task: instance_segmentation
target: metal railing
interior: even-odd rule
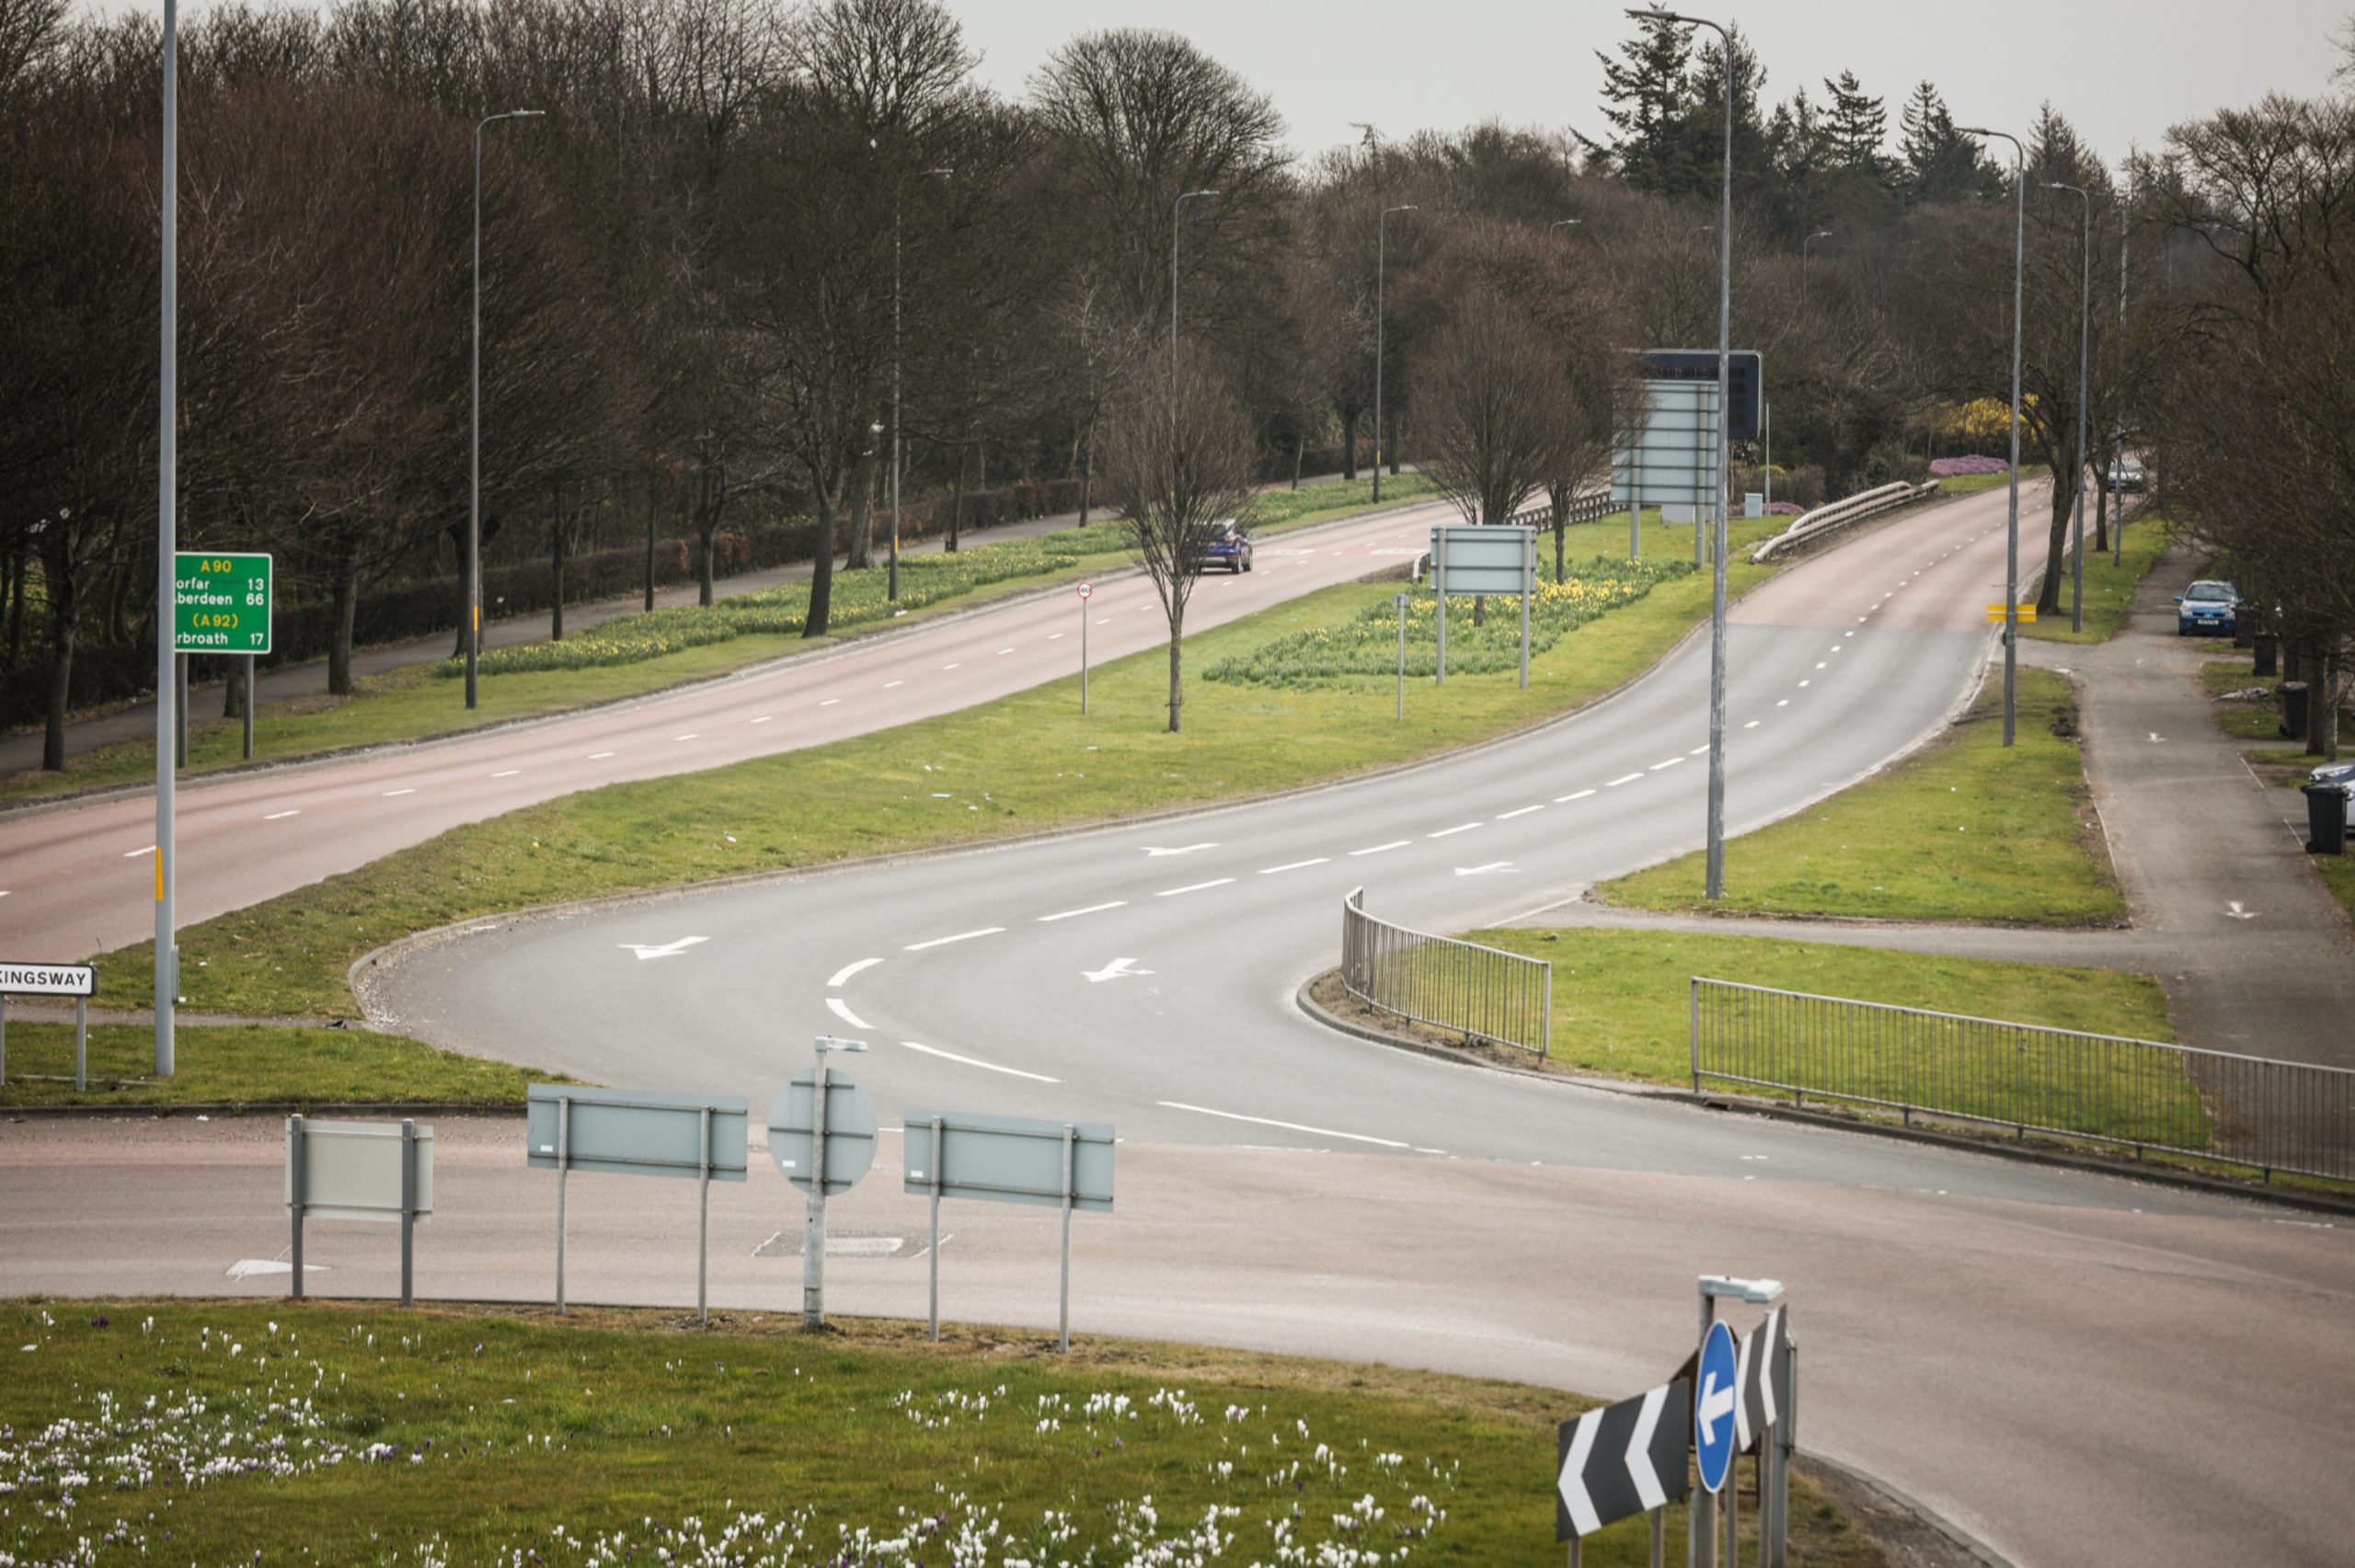
[[[1568,509],[1567,524],[1575,526],[1597,521],[1619,509],[1606,488],[1588,492],[1573,497]],[[1507,521],[1510,525],[1550,528],[1554,522],[1550,501],[1542,501],[1511,516]]]
[[[1696,1092],[1705,1078],[1789,1093],[1798,1104],[1813,1097],[1897,1110],[1909,1124],[1920,1115],[2123,1147],[2185,1155],[2273,1173],[2355,1181],[2355,1070],[1790,991],[1694,977],[1690,994],[1691,1073]]]
[[[1760,544],[1751,557],[1753,564],[1763,563],[1782,547],[1802,543],[1816,536],[1922,499],[1936,492],[1937,481],[1932,480],[1917,485],[1901,481],[1883,486],[1819,507],[1795,519],[1788,528]]]
[[[1343,986],[1352,996],[1376,1009],[1464,1036],[1467,1043],[1483,1041],[1516,1047],[1545,1058],[1550,1048],[1551,966],[1546,962],[1455,939],[1394,925],[1365,913],[1361,886],[1346,896],[1343,910]]]

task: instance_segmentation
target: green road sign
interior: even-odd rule
[[[235,554],[183,551],[176,555],[176,610],[174,645],[176,652],[255,655],[271,652],[271,619],[272,556],[267,554]]]

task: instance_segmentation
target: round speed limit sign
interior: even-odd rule
[[[1092,584],[1083,580],[1077,586],[1076,590],[1078,595],[1084,601],[1092,596]]]

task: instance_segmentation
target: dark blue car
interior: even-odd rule
[[[2241,601],[2234,586],[2223,581],[2202,580],[2192,583],[2184,595],[2175,596],[2178,610],[2178,635],[2237,634],[2236,612]]]
[[[1203,567],[1223,567],[1231,573],[1252,571],[1252,548],[1250,537],[1230,523],[1216,531],[1201,547],[1200,555]]]

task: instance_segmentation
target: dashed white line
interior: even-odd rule
[[[1804,679],[1797,683],[1799,687],[1804,688],[1811,685],[1811,680]]]
[[[1588,788],[1562,796],[1555,797],[1555,803],[1568,803],[1586,798],[1597,793],[1595,788]]]
[[[775,715],[761,715],[748,720],[749,725],[757,725],[771,722]]]
[[[288,809],[282,811],[268,814],[262,818],[266,820],[276,820],[290,818],[300,814],[299,809]]]
[[[608,759],[616,754],[613,750],[607,750],[591,754],[588,760],[602,760]]]
[[[384,797],[393,797],[409,795],[417,793],[416,788],[412,786],[384,792]]]
[[[1754,719],[1747,722],[1743,727],[1745,729],[1757,727],[1762,721]]]
[[[1098,625],[1109,624],[1109,616],[1097,619],[1094,624]]]
[[[1066,635],[1063,633],[1059,632],[1057,633],[1050,634],[1048,640],[1060,640]]]
[[[884,961],[881,957],[870,957],[853,962],[836,972],[826,982],[829,989],[838,989],[857,974]]]
[[[681,742],[699,738],[699,732],[690,732],[673,737],[674,742]]]
[[[1644,776],[1641,771],[1626,774],[1607,782],[1604,787],[1617,787],[1630,782],[1636,782]]]
[[[1113,900],[1038,917],[1038,923],[1049,923],[1092,913],[1125,907],[1127,900]]]
[[[1536,804],[1499,814],[1498,820],[1508,820],[1544,809],[1543,804]]]
[[[1651,765],[1648,771],[1656,772],[1680,764],[1687,759],[1683,756],[1670,758]]]
[[[821,700],[818,706],[834,705],[842,700],[838,697],[833,697]]]
[[[1786,698],[1777,700],[1775,705],[1778,708],[1788,705],[1790,699]]]
[[[494,779],[515,776],[521,773],[521,769],[510,769],[494,773],[488,776]]]
[[[955,670],[961,667],[961,661],[946,664],[941,669],[942,672]]]
[[[136,858],[155,853],[156,846],[152,844],[131,852],[125,852],[122,858]]]
[[[910,952],[918,951],[1004,932],[1004,927],[992,927],[965,932],[907,945],[903,950]]]
[[[1427,837],[1433,840],[1444,838],[1465,831],[1474,830],[1483,825],[1483,821],[1472,821],[1430,833]]]
[[[1058,1083],[1060,1080],[1050,1076],[1004,1066],[911,1041],[902,1041],[902,1047],[921,1053],[976,1068],[1046,1083]]]
[[[1828,663],[1824,661],[1819,661],[1814,668],[1818,670],[1822,670],[1828,669]]]
[[[1014,652],[1015,648],[1011,647],[1007,647],[996,650],[996,656],[1003,656],[1010,654]]]
[[[1315,857],[1261,869],[1258,875],[1272,875],[1330,863],[1330,857]]]
[[[1155,896],[1164,898],[1177,896],[1227,885],[1237,879],[1230,876],[1198,883],[1159,891]]]
[[[827,997],[828,1008],[852,1027],[862,1030],[870,1030],[873,1026],[856,1015],[840,997]]]
[[[1686,755],[1691,756],[1698,756],[1706,754],[1709,750],[1708,745],[1705,743],[1691,750]]]
[[[1396,1149],[1411,1149],[1408,1142],[1344,1132],[1281,1120],[1218,1110],[1184,1103],[1164,1101],[1156,1103],[1161,1106],[1224,1119],[1276,1127],[1322,1137],[1333,1138]]]
[[[1404,847],[1411,843],[1412,840],[1401,840],[1350,852],[1352,857],[1367,855]]]
[[[889,690],[904,684],[904,679],[890,681],[884,684],[884,689]]]

